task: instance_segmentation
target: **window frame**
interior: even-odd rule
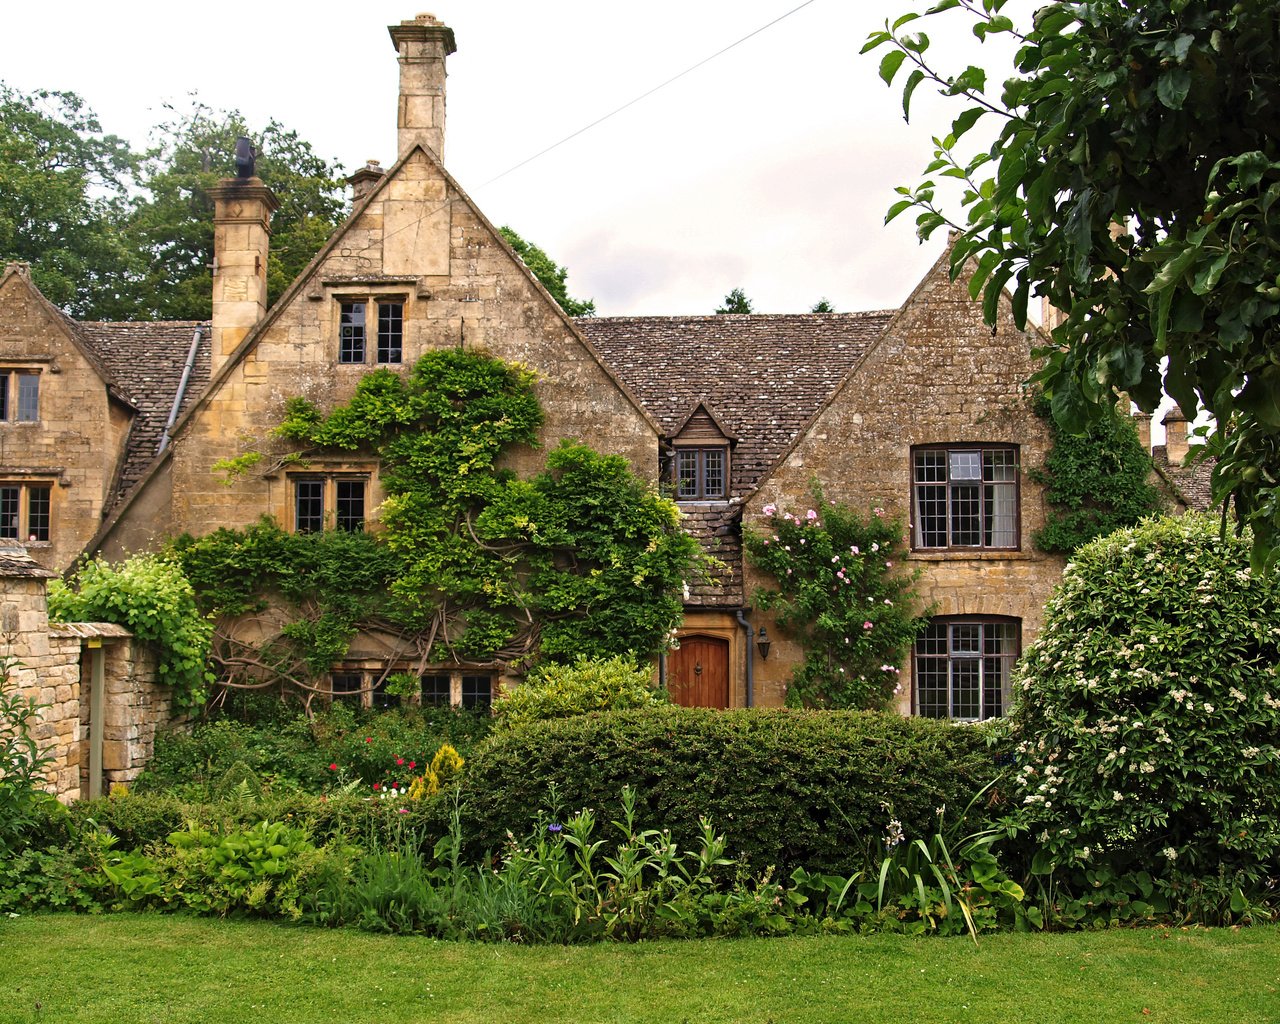
[[[53,528],[52,503],[53,482],[45,480],[24,480],[0,479],[0,540],[12,541],[24,545],[53,543]],[[5,504],[8,499],[6,491],[13,491],[16,507],[12,513],[5,510]],[[7,532],[9,528],[3,521],[7,515],[13,515],[15,519],[12,536]],[[37,496],[42,496],[43,508],[37,512],[35,507]],[[33,529],[33,519],[38,525]]]
[[[909,496],[911,548],[913,552],[931,552],[1020,551],[1022,547],[1021,526],[1021,453],[1019,444],[976,442],[972,443],[937,443],[912,446],[909,457],[910,492]],[[979,543],[957,543],[955,538],[957,532],[954,492],[958,487],[975,485],[981,490],[977,501],[976,532]],[[924,488],[945,487],[945,511],[941,514],[945,525],[946,544],[925,544]],[[1002,485],[1011,486],[1013,499],[1009,526],[1010,544],[988,543],[986,537],[994,532],[995,513],[989,510],[995,503],[995,494],[988,495],[987,488],[995,488]],[[929,453],[943,453],[946,476],[944,480],[920,480],[920,457]],[[1011,480],[987,479],[987,455],[1011,456]],[[953,455],[978,455],[978,476],[974,478],[953,478]]]
[[[41,384],[42,371],[38,368],[23,366],[0,366],[0,422],[11,424],[33,424],[41,422],[40,410]],[[34,408],[26,410],[28,414],[24,415],[24,398],[34,402]],[[23,389],[23,381],[30,382],[32,386],[30,390]]]
[[[1012,701],[1011,677],[1022,648],[1022,619],[1011,616],[977,615],[933,616],[924,632],[913,642],[911,649],[911,709],[914,716],[953,721],[977,722],[1008,715]],[[921,682],[923,671],[928,663],[945,666],[946,704],[944,714],[931,713],[938,705],[935,701],[929,710],[921,699]],[[974,684],[977,701],[977,715],[955,714],[957,686],[966,681],[957,679],[957,666],[978,672]],[[1001,677],[997,682],[999,707],[995,713],[990,713],[990,694],[994,688],[987,683],[992,662],[998,662]],[[976,629],[977,633],[977,650],[958,650],[954,631]],[[988,651],[988,640],[998,639],[990,635],[997,627],[1006,635],[997,638],[1010,646],[1008,650]],[[945,647],[942,652],[922,650],[922,645],[940,638],[929,634],[940,628],[944,631],[941,639]]]
[[[673,446],[672,471],[672,484],[675,500],[679,502],[722,502],[728,500],[730,491],[730,450],[728,444],[712,445],[697,445],[684,444]],[[708,475],[707,463],[709,455],[719,455],[721,464],[719,469],[720,485],[719,493],[708,493],[707,479]],[[684,458],[693,455],[694,473],[694,494],[682,493],[683,480],[682,475]]]
[[[420,707],[437,707],[491,713],[500,688],[500,673],[496,670],[477,667],[434,667],[418,672],[419,690],[415,698]],[[415,672],[416,668],[407,665],[389,669],[386,664],[374,665],[367,663],[336,663],[329,672],[329,697],[330,701],[354,699],[363,707],[375,709],[399,706],[400,698],[385,695],[386,680],[396,671]],[[427,680],[434,680],[434,699],[426,700]],[[351,680],[360,680],[360,688],[350,689]],[[439,682],[446,684],[442,692]],[[343,680],[341,689],[338,684],[339,678]]]
[[[409,297],[401,293],[390,294],[340,295],[334,297],[337,304],[337,360],[340,365],[375,366],[398,366],[404,364],[404,326]],[[358,324],[354,319],[357,308],[359,312]]]
[[[315,533],[331,529],[349,532],[367,532],[370,483],[370,473],[337,471],[333,472],[301,472],[288,475],[292,533]],[[361,512],[354,527],[349,524],[352,517],[342,513],[342,502],[351,503],[351,496],[343,497],[343,489],[358,484],[361,488],[360,506]],[[319,502],[319,517],[312,510],[304,517],[301,508],[303,487],[313,488],[319,484],[319,494],[310,494],[305,500],[311,503]],[[307,528],[301,528],[305,517]]]

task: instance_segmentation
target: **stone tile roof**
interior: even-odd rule
[[[700,403],[705,405],[725,432],[737,440],[731,450],[731,504],[687,506],[685,526],[710,554],[726,564],[718,587],[692,586],[688,606],[739,606],[743,603],[740,512],[736,503],[750,493],[882,331],[895,310],[838,314],[736,314],[677,317],[605,317],[576,319],[575,324],[671,437]]]
[[[23,578],[46,579],[55,578],[58,574],[45,568],[34,561],[29,555],[24,547],[14,542],[6,542],[0,545],[0,578]]]
[[[183,410],[200,394],[210,379],[210,335],[208,322],[182,321],[120,323],[78,322],[81,336],[107,367],[117,392],[137,409],[127,442],[126,457],[116,491],[108,503],[108,511],[135,484],[158,453],[161,439],[180,383],[195,331],[201,330],[201,341],[191,376],[184,392]]]
[[[1171,483],[1174,498],[1194,510],[1205,511],[1213,507],[1210,480],[1216,460],[1207,459],[1188,460],[1188,464],[1177,466],[1170,465],[1166,445],[1155,445],[1152,451],[1152,459],[1160,476]]]

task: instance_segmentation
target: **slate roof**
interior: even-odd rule
[[[668,438],[679,430],[700,402],[705,405],[725,432],[737,440],[731,449],[730,504],[685,505],[686,528],[701,541],[706,551],[726,564],[719,587],[693,586],[687,605],[739,606],[743,603],[740,510],[737,502],[750,493],[882,331],[896,310],[837,314],[732,314],[678,317],[605,317],[576,319],[575,324],[661,426]]]
[[[201,340],[195,364],[185,390],[182,408],[186,408],[203,390],[210,378],[210,333],[208,322],[187,321],[121,322],[78,322],[80,335],[106,366],[114,385],[113,389],[137,410],[127,441],[125,460],[115,493],[108,502],[108,512],[139,479],[159,452],[159,446],[182,376],[195,331],[201,330]]]
[[[25,548],[14,542],[0,543],[0,578],[21,578],[44,579],[55,578],[58,574],[45,568],[37,563],[30,557]]]
[[[1186,504],[1188,508],[1199,511],[1206,511],[1213,507],[1210,480],[1216,462],[1211,459],[1198,459],[1181,466],[1170,465],[1166,445],[1155,445],[1152,451],[1152,458],[1159,475],[1171,483],[1175,499]]]

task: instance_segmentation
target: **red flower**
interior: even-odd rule
[[[404,764],[404,760],[402,757],[396,759],[396,764],[399,766]]]
[[[366,737],[365,740],[366,743],[371,743],[372,741],[372,737]]]
[[[412,769],[416,767],[416,762],[414,761],[410,761],[408,766]]]
[[[373,788],[376,792],[377,791],[381,789],[381,784],[379,783],[375,783],[373,784]]]
[[[332,763],[328,766],[331,771],[335,771],[338,769],[338,765],[336,763]]]

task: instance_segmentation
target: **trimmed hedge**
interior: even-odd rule
[[[493,737],[472,753],[461,789],[464,836],[473,855],[502,848],[508,830],[523,836],[542,810],[596,809],[607,837],[615,832],[607,823],[619,817],[622,786],[631,784],[638,793],[638,825],[671,829],[683,846],[694,842],[700,816],[707,816],[728,841],[730,854],[742,854],[756,871],[774,865],[784,875],[799,865],[810,871],[850,872],[880,862],[888,820],[897,817],[909,838],[927,837],[939,830],[937,808],[945,805],[948,824],[1002,771],[985,729],[902,717],[893,713],[775,710],[721,711],[672,707],[596,714],[539,723]],[[984,821],[987,802],[1000,799],[993,788],[969,823],[975,826]]]

